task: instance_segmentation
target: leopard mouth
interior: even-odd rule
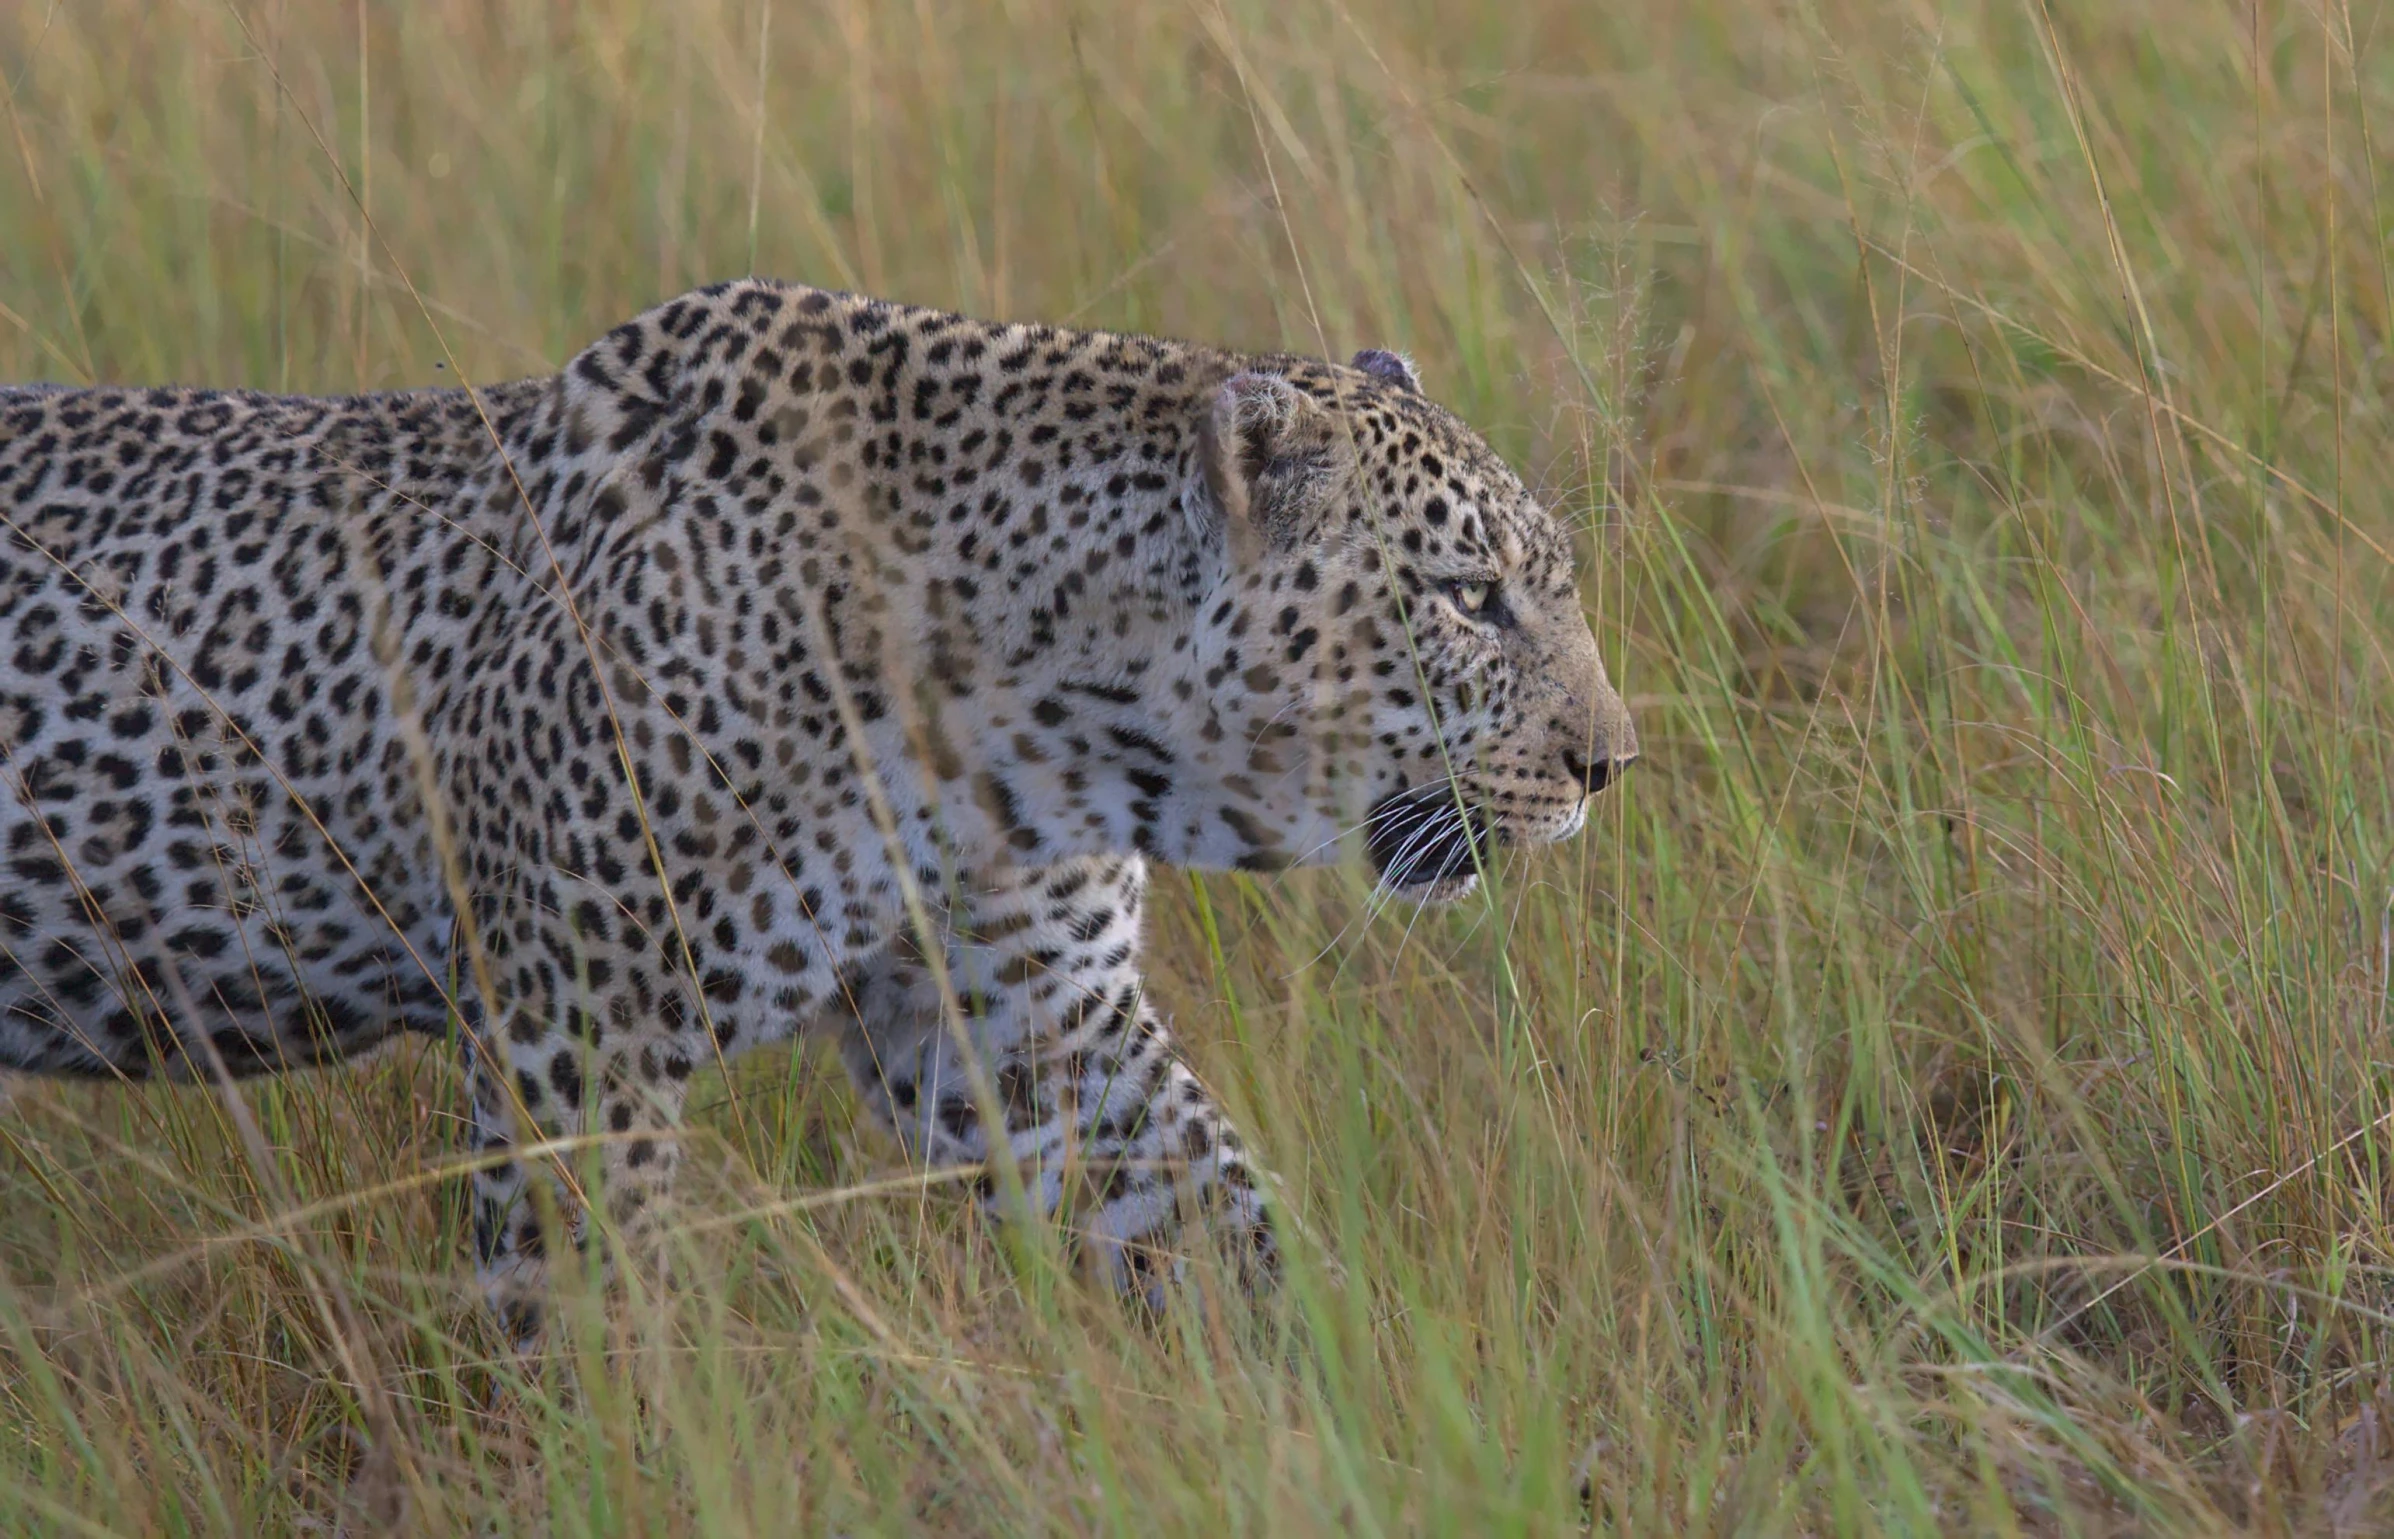
[[[1480,812],[1460,802],[1452,784],[1438,783],[1391,794],[1374,805],[1367,820],[1367,853],[1384,886],[1396,893],[1430,902],[1458,898],[1471,891],[1492,842]]]

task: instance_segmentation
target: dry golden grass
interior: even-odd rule
[[[1353,876],[1168,881],[1157,988],[1306,1220],[1280,1328],[1258,1336],[1201,1309],[1149,1333],[943,1190],[902,1184],[824,1065],[773,1057],[708,1095],[676,1289],[587,1305],[546,1376],[493,1372],[462,1243],[457,1078],[436,1048],[250,1091],[273,1177],[253,1163],[213,1094],[18,1085],[0,1129],[0,1530],[256,1534],[389,1517],[425,1533],[1152,1532],[2370,1532],[2391,1524],[2394,707],[2388,233],[2378,140],[2394,130],[2385,17],[2339,0],[1763,2],[946,0],[12,2],[0,10],[0,378],[171,380],[326,392],[545,372],[605,326],[684,286],[752,270],[969,310],[1327,352],[1396,345],[1582,529],[1599,643],[1638,712],[1647,758],[1576,845],[1515,862],[1483,903],[1368,920]]]

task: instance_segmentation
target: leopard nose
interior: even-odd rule
[[[1563,766],[1567,775],[1582,786],[1589,795],[1600,792],[1622,771],[1637,760],[1635,752],[1591,759],[1567,747],[1562,753]]]

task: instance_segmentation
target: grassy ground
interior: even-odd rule
[[[1355,877],[1170,880],[1157,924],[1157,989],[1306,1220],[1279,1328],[1254,1334],[1202,1308],[1150,1332],[936,1190],[901,1183],[826,1065],[774,1056],[706,1094],[679,1288],[581,1310],[569,1352],[483,1406],[490,1346],[462,1251],[457,1078],[434,1050],[252,1093],[262,1164],[214,1095],[19,1086],[0,1130],[0,1531],[249,1534],[390,1517],[426,1533],[1315,1532],[2365,1532],[2394,1522],[2394,1022],[2394,703],[2387,150],[2394,112],[2385,16],[2343,0],[1792,0],[1782,3],[957,0],[8,2],[0,12],[0,378],[176,380],[329,391],[543,372],[614,320],[695,282],[754,270],[971,310],[1329,352],[1397,345],[1584,530],[1590,608],[1647,755],[1577,844],[1511,864],[1494,892],[1456,912],[1368,919]]]

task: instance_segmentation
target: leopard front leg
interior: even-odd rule
[[[844,1022],[843,1057],[867,1104],[916,1159],[932,1165],[985,1161],[997,1150],[981,1114],[986,1093],[1003,1119],[1004,1143],[1030,1200],[1041,1212],[1072,1211],[1114,1284],[1160,1307],[1179,1262],[1181,1230],[1194,1217],[1225,1237],[1250,1286],[1266,1284],[1276,1271],[1277,1249],[1270,1216],[1242,1140],[1180,1056],[1167,1026],[1147,999],[1137,963],[1146,874],[1140,860],[1094,858],[1008,875],[968,899],[942,940],[957,1019],[951,1019],[931,970],[912,946],[901,945],[862,976]],[[995,1173],[982,1179],[990,1206],[1004,1201]]]
[[[609,1219],[619,1238],[631,1240],[649,1233],[669,1192],[680,1153],[676,1137],[690,1065],[669,1045],[598,1044],[564,1030],[517,1028],[468,1038],[467,1086],[471,1118],[473,1233],[478,1279],[510,1343],[520,1353],[538,1349],[549,1282],[547,1240],[531,1184],[547,1183],[563,1230],[578,1251],[589,1242],[585,1189],[595,1173]],[[585,1130],[599,1135],[596,1161],[576,1141]],[[560,1147],[521,1155],[512,1152],[542,1142]],[[643,1066],[664,1071],[641,1076]]]

